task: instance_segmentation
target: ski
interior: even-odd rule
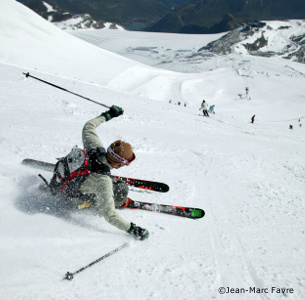
[[[22,164],[27,166],[41,170],[47,171],[52,173],[55,166],[55,164],[42,161],[33,159],[23,159],[22,162]]]
[[[205,213],[203,209],[197,208],[178,206],[169,205],[152,203],[133,200],[128,197],[125,202],[122,208],[138,209],[167,214],[183,217],[194,219],[198,219],[204,217]]]
[[[169,190],[169,186],[165,183],[152,181],[137,179],[119,176],[114,175],[110,175],[114,178],[117,178],[122,180],[126,182],[127,184],[136,188],[138,188],[151,191],[164,192],[162,193],[170,191]],[[27,166],[46,171],[51,172],[53,171],[55,164],[38,160],[32,159],[23,159],[22,164]]]
[[[138,188],[147,190],[154,191],[162,192],[164,193],[169,191],[169,187],[167,184],[160,182],[150,181],[138,179],[131,178],[118,176],[114,175],[110,175],[113,177],[124,180],[128,185]]]

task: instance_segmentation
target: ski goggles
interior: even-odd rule
[[[133,154],[132,158],[129,160],[126,159],[122,157],[115,152],[114,151],[111,147],[110,145],[107,149],[107,153],[108,151],[110,155],[117,160],[127,166],[132,162],[134,161],[136,157],[134,153]]]

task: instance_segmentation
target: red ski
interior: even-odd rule
[[[167,192],[169,191],[169,187],[167,184],[160,182],[151,181],[124,177],[119,176],[111,175],[112,177],[121,179],[125,181],[128,185],[138,188],[153,191],[163,192]],[[23,165],[29,166],[38,169],[50,172],[52,172],[56,164],[52,163],[46,162],[33,159],[24,159],[22,162]]]
[[[198,208],[188,207],[169,205],[152,203],[133,200],[128,197],[125,202],[123,206],[123,208],[139,209],[144,210],[161,213],[173,215],[183,217],[194,219],[198,219],[204,217],[205,213],[202,209]]]

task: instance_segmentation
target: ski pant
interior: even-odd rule
[[[203,112],[204,116],[210,117],[209,116],[208,111],[207,110],[203,110]]]

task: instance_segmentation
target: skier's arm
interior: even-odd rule
[[[97,194],[96,202],[99,209],[107,222],[121,230],[126,231],[126,232],[130,229],[131,223],[125,220],[116,212],[114,202],[113,195],[112,182],[109,176],[99,176],[99,180],[106,181],[105,183],[100,185],[100,190]]]
[[[106,118],[103,116],[99,116],[95,118],[90,120],[84,125],[82,133],[82,138],[85,151],[89,151],[90,149],[99,147],[103,147],[103,145],[98,135],[97,136],[96,128],[103,123],[106,122]]]
[[[88,151],[93,148],[102,147],[104,147],[103,146],[97,134],[95,129],[100,125],[105,122],[110,120],[115,117],[119,116],[123,113],[123,109],[117,106],[112,105],[109,110],[103,113],[99,116],[88,121],[85,125],[82,132],[82,138],[84,147],[86,151]]]

